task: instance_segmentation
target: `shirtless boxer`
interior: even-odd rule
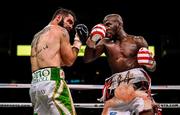
[[[80,39],[82,35],[78,34],[88,34],[86,26],[82,24],[76,26],[76,34],[74,40],[73,45],[70,44],[70,37],[69,33],[73,28],[76,18],[75,14],[71,11],[67,9],[59,8],[54,14],[49,24],[36,34],[35,34],[31,44],[31,57],[30,57],[32,72],[32,79],[30,91],[29,91],[31,99],[32,104],[34,109],[34,115],[76,115],[76,113],[70,91],[65,81],[65,76],[64,72],[62,68],[64,66],[71,66],[75,61],[78,55],[78,53],[82,43]]]
[[[155,71],[156,67],[156,63],[151,53],[148,49],[148,44],[146,40],[142,36],[138,36],[130,35],[125,32],[123,28],[123,20],[119,14],[110,14],[106,16],[103,21],[103,24],[98,24],[93,27],[91,31],[90,37],[86,41],[87,46],[85,50],[84,61],[87,63],[91,62],[98,58],[102,53],[106,54],[109,65],[112,71],[112,76],[105,80],[105,84],[103,90],[103,96],[98,101],[104,101],[104,108],[101,115],[108,115],[112,112],[116,110],[117,113],[114,115],[127,115],[127,110],[129,114],[144,115],[156,115],[153,108],[155,103],[151,96],[151,79],[145,70]]]

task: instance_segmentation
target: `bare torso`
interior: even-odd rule
[[[35,71],[39,69],[40,68],[52,66],[55,67],[61,67],[62,59],[61,61],[60,48],[60,39],[61,35],[59,34],[61,29],[60,27],[56,26],[51,26],[49,25],[35,35],[31,45],[31,59],[32,71]]]
[[[114,73],[125,71],[130,69],[133,68],[139,67],[138,63],[137,62],[137,53],[139,48],[142,47],[147,47],[147,43],[148,42],[144,41],[144,38],[135,36],[132,36],[128,35],[127,37],[120,40],[104,40],[105,51],[108,58],[109,65],[112,70],[113,74]]]

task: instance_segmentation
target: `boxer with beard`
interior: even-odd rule
[[[76,113],[72,98],[71,93],[67,84],[65,80],[65,74],[63,70],[64,65],[69,67],[72,66],[76,59],[77,59],[78,53],[82,44],[81,39],[88,35],[87,27],[83,24],[78,25],[75,27],[76,31],[72,46],[70,40],[70,36],[69,34],[73,28],[76,20],[75,13],[70,10],[61,8],[56,10],[49,24],[40,31],[34,35],[31,45],[31,56],[30,56],[32,75],[32,79],[31,86],[29,92],[34,111],[34,115],[76,115]]]

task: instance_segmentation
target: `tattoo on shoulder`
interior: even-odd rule
[[[38,46],[41,35],[49,31],[50,29],[50,27],[45,27],[45,28],[36,34],[35,35],[31,44],[31,47],[34,48],[36,53],[33,55],[32,56],[32,57],[36,57],[41,51],[47,49],[48,47],[47,43],[44,47],[40,48],[42,49],[37,49],[37,45]]]
[[[35,35],[31,44],[31,47],[37,47],[37,46],[39,42],[39,38],[40,40],[41,35],[49,31],[50,29],[50,27],[45,27],[45,28],[36,34]]]
[[[61,28],[62,33],[63,37],[66,37],[67,35],[67,31],[63,28]]]

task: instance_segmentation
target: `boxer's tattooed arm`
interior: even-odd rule
[[[34,48],[36,53],[33,55],[32,56],[32,57],[36,57],[41,51],[47,49],[45,48],[49,48],[48,47],[47,43],[45,46],[38,50],[37,47],[38,46],[41,35],[49,31],[50,29],[51,28],[47,27],[45,28],[34,36],[33,40],[31,44],[31,47]]]
[[[63,39],[64,38],[68,37],[67,36],[67,32],[64,28],[60,28],[60,29],[62,32]]]

